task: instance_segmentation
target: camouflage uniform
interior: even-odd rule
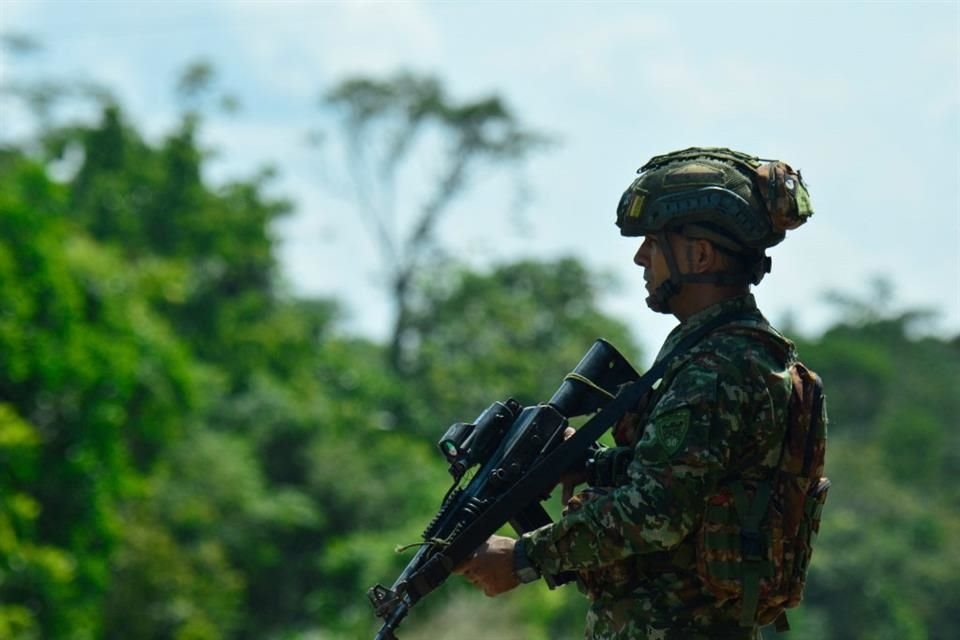
[[[658,387],[614,429],[618,445],[632,447],[632,459],[608,491],[598,490],[574,500],[571,509],[558,522],[524,535],[525,552],[531,562],[545,572],[580,571],[592,603],[587,619],[585,638],[596,640],[757,637],[757,630],[740,627],[735,613],[722,606],[705,591],[696,571],[691,538],[702,522],[706,497],[721,480],[735,476],[748,480],[767,477],[777,464],[784,434],[791,383],[787,369],[795,354],[791,343],[772,329],[757,308],[753,296],[748,294],[709,307],[686,320],[670,333],[657,359],[670,352],[683,337],[720,314],[737,313],[736,326],[717,329],[669,367]],[[617,453],[617,447],[601,455]]]

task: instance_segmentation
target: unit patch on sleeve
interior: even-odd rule
[[[681,408],[656,417],[654,424],[657,440],[664,449],[668,455],[673,455],[681,446],[685,439],[690,422],[690,410],[686,408]]]

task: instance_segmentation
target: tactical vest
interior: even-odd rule
[[[703,524],[696,537],[697,570],[706,587],[720,602],[732,604],[736,608],[742,626],[763,625],[776,622],[778,631],[788,629],[784,610],[797,606],[802,598],[811,556],[830,482],[823,474],[826,448],[827,424],[823,386],[820,377],[797,361],[789,365],[792,386],[784,444],[772,477],[763,481],[746,482],[738,479],[723,484],[707,498]]]

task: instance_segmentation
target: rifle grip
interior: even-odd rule
[[[518,512],[509,522],[513,529],[520,535],[534,530],[553,522],[549,515],[542,506],[539,501],[534,501]]]

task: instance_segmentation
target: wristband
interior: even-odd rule
[[[541,577],[541,573],[531,562],[526,554],[524,540],[521,536],[516,543],[513,552],[513,570],[515,575],[520,582],[525,584],[536,581]]]

